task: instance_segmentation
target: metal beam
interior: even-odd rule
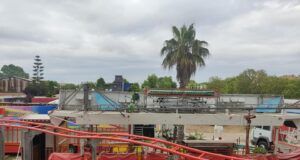
[[[153,124],[163,124],[202,125],[237,125],[244,126],[248,124],[244,118],[245,113],[233,114],[216,113],[218,114],[190,114],[168,113],[143,113],[145,112],[137,113],[125,113],[121,114],[117,112],[110,112],[92,111],[88,112],[74,111],[63,111],[55,110],[50,116],[68,117],[72,117],[76,119],[76,123],[81,124],[93,125],[98,124]],[[281,126],[286,119],[293,120],[300,120],[300,114],[272,114],[256,113],[256,118],[252,120],[251,126],[261,125],[276,126]]]

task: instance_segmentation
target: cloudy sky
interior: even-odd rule
[[[121,74],[130,81],[142,82],[151,72],[161,76],[170,75],[175,77],[175,71],[164,70],[161,66],[162,59],[159,54],[164,40],[172,38],[171,26],[195,23],[198,38],[208,42],[211,55],[207,60],[207,67],[199,69],[193,78],[197,81],[206,81],[212,76],[226,77],[235,75],[247,68],[264,69],[271,75],[300,74],[300,0],[274,0],[270,1],[258,0],[146,0],[31,0],[0,0],[0,65],[9,64],[15,64],[23,67],[25,71],[31,74],[33,58],[37,53],[41,56],[45,66],[45,78],[62,82],[70,82],[79,83],[85,81],[95,81],[100,75],[108,81],[112,81],[115,74]]]

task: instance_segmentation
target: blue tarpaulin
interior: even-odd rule
[[[48,110],[49,111],[56,109],[57,109],[57,105],[42,105],[38,106],[32,106],[32,111],[39,114],[48,114]]]
[[[258,105],[256,111],[256,112],[267,113],[275,113],[277,109],[275,108],[278,108],[280,106],[282,98],[280,97],[274,97],[272,98],[264,99],[262,104]]]

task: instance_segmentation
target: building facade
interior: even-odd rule
[[[28,86],[31,81],[28,79],[12,76],[13,77],[9,77],[1,78],[0,81],[0,92],[14,92],[19,93],[24,91],[27,86]]]
[[[124,80],[122,76],[123,75],[116,75],[115,78],[114,82],[112,84],[112,89],[111,87],[112,91],[123,91],[124,89]]]

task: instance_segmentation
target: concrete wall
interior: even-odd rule
[[[263,103],[263,100],[271,98],[272,96],[263,95],[247,94],[223,94],[218,97],[193,99],[193,98],[188,99],[184,99],[173,97],[166,97],[162,98],[153,96],[145,96],[144,93],[140,92],[140,99],[138,102],[138,106],[157,107],[199,107],[203,106],[210,107],[257,107],[258,105]],[[79,109],[79,110],[83,108],[83,91],[78,92],[72,96],[70,96],[73,91],[69,90],[65,91],[61,91],[60,95],[60,99],[61,105],[63,105],[63,101],[66,97],[70,97],[66,104],[64,109],[70,110]],[[126,105],[125,106],[131,102],[132,94],[134,93],[126,92],[122,92],[106,91],[104,92],[99,92],[115,102],[122,104]],[[89,96],[91,106],[97,106],[93,96],[90,96],[96,91],[91,91]]]

